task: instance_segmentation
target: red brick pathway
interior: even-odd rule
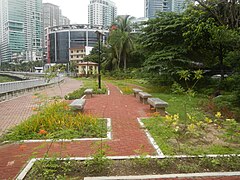
[[[110,146],[109,155],[115,156],[135,155],[137,150],[143,147],[143,151],[153,155],[155,152],[153,148],[149,143],[144,131],[140,129],[140,127],[137,121],[137,117],[145,116],[149,111],[149,107],[138,102],[133,96],[121,94],[118,89],[110,84],[108,84],[110,91],[110,95],[99,95],[87,100],[85,108],[85,113],[89,113],[99,117],[107,117],[112,119],[113,140],[106,142]],[[83,142],[57,143],[53,143],[50,148],[51,143],[35,143],[13,144],[0,146],[0,156],[1,160],[0,169],[0,179],[14,178],[30,157],[42,157],[49,147],[49,154],[56,154],[64,156],[78,157],[89,156],[93,151],[93,141],[85,141]],[[64,89],[63,85],[61,89]]]

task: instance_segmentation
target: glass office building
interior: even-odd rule
[[[103,37],[104,42],[108,36],[109,32],[108,29],[103,29],[102,26],[91,26],[87,25],[75,24],[76,25],[60,26],[52,27],[49,29],[48,38],[48,45],[47,50],[48,48],[47,62],[50,63],[68,63],[70,58],[69,55],[71,54],[69,53],[70,49],[82,47],[94,47],[98,42],[98,38],[96,32],[97,31],[99,31],[105,34],[104,39]]]
[[[11,61],[16,58],[24,55],[24,60],[37,60],[37,52],[41,51],[42,47],[42,39],[43,35],[42,22],[42,0],[0,0],[0,32],[1,58],[3,62]]]

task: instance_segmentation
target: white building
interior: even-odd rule
[[[88,6],[88,23],[91,25],[100,25],[105,27],[109,27],[117,16],[117,8],[114,2],[113,2],[109,0],[90,0],[90,4]]]

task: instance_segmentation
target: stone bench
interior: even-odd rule
[[[131,89],[133,90],[134,96],[135,97],[139,99],[139,92],[142,92],[143,90],[135,88]]]
[[[84,92],[84,93],[86,96],[86,98],[91,98],[93,93],[93,89],[86,89]]]
[[[86,103],[86,100],[84,99],[75,99],[69,106],[81,111],[83,111],[85,103]]]
[[[147,100],[150,105],[150,108],[154,108],[156,111],[157,112],[164,112],[165,114],[165,109],[168,105],[168,103],[158,98],[148,98],[148,100]]]
[[[140,102],[142,102],[144,104],[148,104],[147,99],[151,97],[152,97],[152,95],[145,92],[140,92],[138,93],[140,98]]]

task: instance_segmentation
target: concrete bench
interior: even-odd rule
[[[139,92],[142,92],[143,90],[135,88],[131,89],[133,90],[134,96],[134,97],[139,98]]]
[[[140,102],[142,102],[144,104],[148,104],[147,99],[151,97],[152,97],[152,95],[145,92],[140,92],[138,93],[140,98]]]
[[[156,112],[164,112],[165,114],[165,109],[168,105],[168,103],[158,98],[148,98],[148,100],[147,100],[150,105],[150,108],[155,108]]]
[[[86,103],[86,100],[84,99],[77,99],[73,101],[69,106],[81,111],[83,111],[85,103]]]
[[[84,93],[86,96],[86,98],[91,98],[93,93],[93,89],[86,89],[84,92]]]

